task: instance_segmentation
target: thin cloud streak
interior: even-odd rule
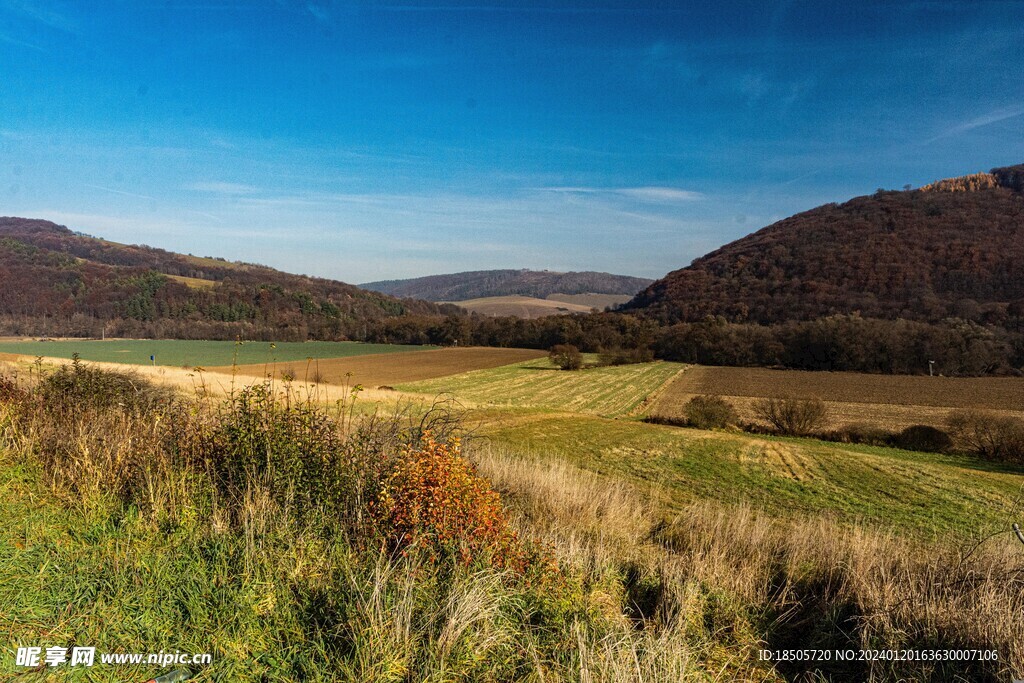
[[[925,144],[971,131],[980,128],[1024,115],[1024,105],[1017,105],[993,110],[950,128],[935,136],[925,141]]]
[[[259,189],[247,184],[217,181],[210,182],[199,182],[186,185],[184,189],[195,191],[214,194],[231,195],[244,195],[256,193]]]
[[[89,184],[83,184],[84,187],[120,195],[154,201],[155,201],[155,198],[151,196],[102,186]]]
[[[665,203],[672,202],[686,202],[697,201],[705,199],[705,195],[699,192],[670,187],[650,186],[615,188],[610,188],[579,186],[554,186],[552,187],[539,188],[541,191],[568,194],[597,195],[616,195],[644,201]]]

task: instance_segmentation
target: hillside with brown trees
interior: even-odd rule
[[[729,244],[656,281],[626,306],[662,323],[696,322],[717,316],[731,323],[779,324],[788,321],[810,321],[836,315],[856,315],[866,319],[900,319],[932,323],[953,319],[1015,331],[1024,329],[1024,164],[934,183],[918,190],[882,191],[840,204],[829,204],[792,216]]]
[[[340,339],[366,337],[368,328],[387,318],[412,314],[438,317],[458,310],[417,300],[401,300],[336,281],[288,274],[264,266],[179,254],[144,246],[126,245],[86,236],[44,220],[0,217],[0,334],[18,335],[163,337],[220,339]]]

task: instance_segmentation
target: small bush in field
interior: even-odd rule
[[[567,344],[560,344],[552,347],[549,352],[549,357],[553,363],[563,370],[577,370],[583,367],[583,357],[579,350],[575,346]]]
[[[300,401],[286,402],[279,401],[268,384],[250,386],[234,394],[225,405],[215,428],[205,444],[202,459],[218,490],[228,502],[239,503],[253,485],[266,486],[280,503],[294,505],[299,515],[322,508],[339,515],[349,491],[354,465],[346,459],[345,443],[335,423],[318,404]]]
[[[603,366],[615,366],[644,363],[653,361],[654,357],[653,351],[646,348],[623,348],[606,350],[599,353],[599,363]]]
[[[819,399],[765,398],[754,403],[754,411],[757,416],[767,422],[780,434],[796,436],[807,436],[820,429],[826,421],[828,413],[824,402]]]
[[[1017,418],[982,411],[963,410],[952,413],[946,422],[953,442],[957,449],[991,460],[1002,462],[1024,463],[1024,421]]]
[[[384,483],[373,508],[381,529],[392,545],[404,551],[413,548],[424,550],[436,560],[450,558],[467,565],[484,558],[494,566],[524,570],[525,556],[516,535],[511,529],[498,495],[460,454],[460,446],[457,438],[443,443],[434,440],[428,433],[419,446],[408,448]]]
[[[835,430],[823,435],[828,440],[844,443],[861,444],[875,446],[889,446],[896,435],[890,431],[874,425],[859,423],[845,425]]]
[[[684,407],[684,412],[688,426],[700,429],[724,428],[736,422],[737,415],[733,406],[720,396],[711,395],[693,397]]]
[[[50,408],[74,412],[87,408],[100,409],[118,407],[130,412],[142,412],[170,402],[173,398],[173,393],[169,388],[157,386],[129,371],[110,371],[82,363],[76,356],[70,364],[66,364],[42,380],[39,391],[45,405]]]
[[[952,441],[948,433],[940,429],[927,425],[912,425],[893,437],[891,441],[894,446],[901,449],[925,452],[942,453],[951,447]]]

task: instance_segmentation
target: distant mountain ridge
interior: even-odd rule
[[[361,284],[361,288],[401,297],[409,297],[438,302],[443,301],[461,301],[481,298],[519,295],[544,299],[553,294],[577,295],[582,294],[598,294],[633,295],[654,281],[650,279],[591,271],[577,272],[562,272],[506,269],[500,270],[471,271],[451,274],[436,275],[409,279],[380,281]]]
[[[787,218],[731,243],[654,282],[624,307],[666,323],[700,321],[716,315],[729,321],[770,324],[793,320],[811,320],[834,314],[859,314],[866,317],[934,322],[953,317],[998,326],[1018,326],[1024,317],[1024,164],[935,182],[918,190],[882,191],[838,204],[828,204]]]
[[[85,235],[45,220],[0,216],[0,328],[7,334],[90,336],[146,336],[188,338],[342,339],[365,335],[369,327],[386,318],[409,314],[436,315],[458,312],[455,307],[437,305],[424,301],[402,300],[337,281],[285,273],[265,266],[180,254],[145,246],[120,244]]]

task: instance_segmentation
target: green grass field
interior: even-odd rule
[[[228,341],[152,340],[63,340],[42,342],[35,341],[0,342],[0,353],[4,353],[63,358],[71,358],[76,352],[83,360],[141,365],[150,365],[150,355],[155,356],[156,365],[181,367],[186,365],[204,367],[298,361],[303,361],[308,358],[323,359],[376,354],[410,352],[437,347],[314,341],[306,342],[264,342],[250,341],[239,343]]]
[[[558,370],[545,358],[500,367],[399,385],[399,389],[415,393],[436,394],[450,393],[456,397],[479,404],[512,407],[528,406],[612,417],[628,415],[678,373],[684,366],[678,363],[660,362],[612,367],[601,367],[569,372]]]
[[[624,479],[645,486],[654,485],[667,507],[677,509],[701,499],[746,505],[778,517],[825,516],[846,523],[862,523],[910,535],[928,537],[935,533],[964,537],[998,526],[1008,528],[1013,521],[1024,521],[1019,503],[1024,495],[1024,476],[1012,470],[1003,470],[964,457],[913,452],[894,449],[727,432],[713,432],[650,424],[632,420],[612,420],[591,416],[566,416],[534,411],[504,412],[477,416],[483,426],[479,433],[498,443],[546,458],[564,460],[615,479]]]

